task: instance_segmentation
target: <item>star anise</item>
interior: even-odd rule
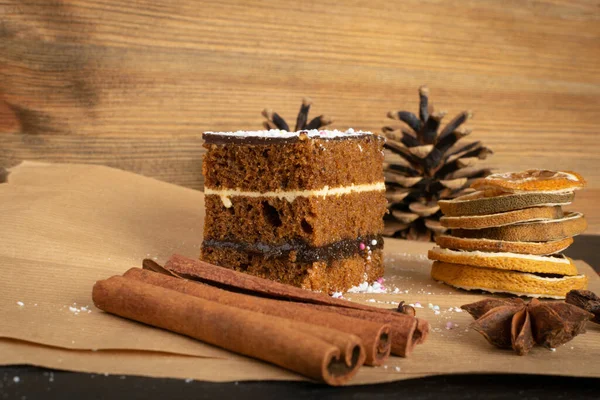
[[[298,114],[294,131],[317,129],[319,129],[332,123],[332,119],[323,115],[314,118],[308,123],[308,115],[312,101],[308,98],[303,98],[301,107]],[[286,131],[290,131],[289,124],[278,114],[269,109],[264,109],[261,114],[267,119],[263,123],[264,129],[277,129]]]
[[[586,290],[571,290],[566,297],[566,302],[574,305],[585,310],[594,314],[594,318],[590,321],[600,324],[600,297],[594,293],[590,291]]]
[[[519,356],[527,354],[535,344],[550,348],[554,348],[569,341],[579,334],[585,332],[585,323],[594,316],[586,311],[570,304],[562,302],[541,302],[534,298],[527,304],[521,298],[501,299],[490,299],[460,306],[474,317],[476,321],[472,323],[471,327],[480,333],[492,344],[501,348],[513,348]]]

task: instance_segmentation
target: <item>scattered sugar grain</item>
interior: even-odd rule
[[[14,378],[13,376],[13,380],[15,383],[19,383],[20,382],[20,378],[19,376],[15,376]]]
[[[549,348],[550,351],[555,352],[556,350],[556,348]]]
[[[17,304],[22,307],[24,306],[24,303],[20,301],[17,301]]]
[[[188,379],[185,379],[185,383],[189,383],[193,381],[195,379],[190,378],[186,378]]]
[[[401,370],[401,368],[397,366],[396,365],[395,370],[396,372],[400,372]]]
[[[370,285],[365,281],[359,285],[351,288],[348,291],[348,293],[387,293],[387,291],[384,286],[380,283],[379,282],[375,282],[371,285]]]
[[[333,298],[341,298],[343,297],[343,293],[341,292],[335,292],[330,296]]]

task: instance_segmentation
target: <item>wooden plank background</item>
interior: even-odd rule
[[[379,132],[390,109],[417,109],[417,87],[425,83],[430,87],[432,103],[452,114],[470,108],[476,115],[469,125],[474,131],[470,139],[483,141],[496,152],[485,164],[504,171],[531,168],[571,169],[581,172],[589,180],[589,189],[579,194],[574,207],[587,213],[593,233],[600,233],[600,212],[595,206],[600,194],[600,141],[597,134],[600,105],[600,2],[583,0],[495,1],[471,0],[456,2],[440,0],[370,1],[207,1],[101,0],[39,1],[0,0],[0,170],[25,159],[106,164],[194,188],[201,189],[202,130],[260,129],[262,108],[271,107],[293,121],[303,95],[313,97],[313,115],[324,113],[335,118],[335,128],[355,127]]]

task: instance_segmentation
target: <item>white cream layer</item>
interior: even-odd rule
[[[226,208],[232,207],[232,203],[230,197],[269,197],[283,199],[292,202],[299,197],[318,197],[337,196],[354,193],[377,191],[385,191],[385,182],[378,182],[370,184],[362,184],[330,188],[328,185],[320,189],[289,191],[271,191],[267,192],[245,191],[234,189],[222,189],[204,188],[204,195],[218,195],[221,199]]]
[[[482,258],[501,258],[520,259],[524,259],[561,264],[571,264],[570,260],[564,256],[560,257],[544,256],[503,252],[492,253],[479,251],[461,251],[444,249],[436,247],[431,250],[432,252],[440,254],[444,254],[462,256],[466,256]]]

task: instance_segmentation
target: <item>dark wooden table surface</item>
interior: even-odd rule
[[[271,382],[267,381],[218,383],[195,381],[190,382],[178,379],[162,379],[117,375],[104,375],[58,371],[28,366],[0,367],[0,400],[13,399],[95,398],[100,399],[153,399],[168,400],[184,398],[206,399],[235,398],[288,399],[331,399],[346,398],[375,400],[385,398],[421,399],[596,399],[600,398],[600,379],[563,377],[535,375],[535,371],[531,371],[532,375],[474,375],[448,375],[414,379],[384,384],[352,386],[336,388],[305,382]],[[584,260],[600,274],[600,236],[585,235],[576,238],[574,243],[566,253],[570,257]],[[598,364],[589,368],[599,368]]]

